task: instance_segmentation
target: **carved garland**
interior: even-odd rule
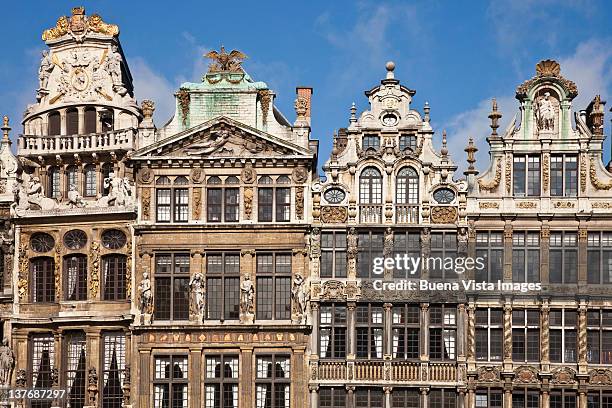
[[[27,243],[22,243],[19,248],[19,266],[18,289],[19,299],[24,301],[27,297],[28,293],[28,281],[29,263],[29,259],[27,255],[27,251],[28,245]],[[28,237],[24,235],[22,239],[26,242],[28,241]]]
[[[506,192],[509,194],[511,191],[511,179],[512,175],[511,170],[512,169],[511,160],[509,157],[506,157],[505,168],[505,176]]]
[[[501,163],[501,159],[497,159],[496,162],[495,176],[492,181],[486,183],[482,180],[478,180],[478,184],[481,190],[492,192],[497,189],[500,183],[501,179],[501,172],[502,168]]]
[[[128,300],[131,299],[132,283],[132,242],[131,240],[127,242],[126,249],[126,254],[127,258],[126,265],[126,295]]]
[[[545,153],[543,157],[542,169],[543,187],[544,192],[547,192],[549,188],[550,173],[549,172],[549,154]]]
[[[61,255],[63,247],[59,240],[56,245],[54,257],[54,275],[55,291],[56,301],[60,301],[62,298],[61,271],[61,266],[62,264],[61,259]]]
[[[596,167],[595,160],[592,156],[591,158],[590,163],[590,174],[591,184],[598,190],[608,190],[612,188],[612,182],[608,183],[601,182],[597,177]]]
[[[142,191],[142,216],[144,220],[148,220],[150,216],[151,193],[151,190],[148,188],[143,188]]]
[[[253,195],[253,188],[251,187],[245,187],[244,190],[244,215],[246,220],[250,220],[252,215]]]
[[[190,109],[190,94],[187,88],[180,88],[176,95],[180,110],[181,110],[182,120],[183,125],[186,125]]]
[[[348,211],[346,207],[324,206],[321,209],[321,221],[325,223],[345,223],[348,215]]]
[[[99,281],[100,259],[100,243],[95,241],[91,243],[90,255],[91,269],[91,275],[90,290],[92,298],[94,298],[97,296],[99,287]]]
[[[267,89],[263,89],[258,91],[258,94],[260,98],[261,109],[262,113],[262,122],[265,126],[267,123],[267,119],[270,105],[271,99],[270,91]]]
[[[200,218],[201,212],[202,196],[202,192],[201,188],[194,188],[193,191],[193,216],[194,220],[199,220]]]
[[[586,154],[582,154],[581,156],[580,167],[580,180],[581,192],[584,193],[586,192],[587,180],[587,158]]]
[[[304,217],[304,187],[296,187],[296,194],[295,198],[296,202],[295,205],[296,216],[298,220],[302,220]]]

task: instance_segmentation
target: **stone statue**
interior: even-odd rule
[[[551,99],[549,92],[545,92],[544,96],[537,101],[535,110],[536,118],[537,125],[539,130],[554,130],[555,109]]]
[[[294,312],[295,310],[295,315],[299,321],[303,321],[305,316],[306,308],[306,295],[304,290],[304,286],[305,280],[301,274],[296,273],[293,279],[291,291],[293,306]]]
[[[468,232],[466,227],[462,227],[459,229],[459,233],[457,236],[458,243],[457,252],[460,254],[467,254],[468,250]]]
[[[0,346],[0,387],[10,386],[13,368],[14,368],[15,360],[13,352],[9,346],[8,339],[5,337],[2,342],[2,346]]]
[[[393,252],[394,244],[394,236],[392,228],[388,227],[387,227],[385,231],[384,239],[383,256],[386,257],[391,257]]]
[[[127,93],[122,80],[122,70],[121,65],[123,61],[121,54],[120,54],[116,45],[113,45],[108,55],[105,67],[107,71],[111,77],[113,85],[113,89],[119,94],[123,96]]]
[[[151,289],[151,282],[148,273],[144,271],[143,277],[138,287],[139,299],[139,306],[141,314],[141,324],[144,324],[144,315],[151,314],[152,310],[152,303],[153,297]]]
[[[41,63],[39,69],[39,91],[46,89],[50,75],[53,70],[54,66],[52,60],[48,51],[45,49],[42,53],[42,58]]]
[[[97,406],[96,402],[97,398],[98,390],[98,377],[96,369],[92,366],[88,371],[88,388],[89,406]]]
[[[348,234],[347,239],[348,249],[347,253],[348,259],[356,259],[358,251],[357,249],[358,245],[358,237],[354,227],[351,227]]]
[[[74,184],[70,184],[69,191],[67,195],[69,208],[80,208],[85,207],[86,203],[83,200],[81,195],[77,190],[75,185]]]
[[[251,280],[250,275],[246,274],[240,288],[241,292],[240,307],[242,314],[249,316],[252,316],[254,313],[254,292],[255,292],[253,283]]]
[[[204,290],[204,279],[202,273],[196,272],[190,280],[189,285],[192,295],[192,309],[197,315],[203,316],[204,312],[205,303]]]
[[[321,255],[321,240],[320,229],[315,227],[314,229],[313,227],[310,237],[310,254],[311,258],[319,258]]]
[[[104,188],[108,189],[108,193],[107,196],[101,198],[98,202],[98,206],[124,206],[131,203],[131,198],[130,181],[126,178],[117,177],[114,173],[110,173],[109,176],[104,179]]]

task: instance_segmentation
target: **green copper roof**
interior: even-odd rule
[[[249,90],[269,89],[266,83],[260,81],[256,82],[252,80],[248,73],[244,72],[220,72],[208,73],[203,76],[201,83],[197,83],[187,82],[182,84],[181,87],[186,89],[195,91],[206,90],[226,89]]]

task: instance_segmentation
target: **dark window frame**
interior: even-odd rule
[[[541,341],[540,340],[541,332],[540,311],[535,309],[517,309],[512,311],[512,360],[516,362],[534,362],[540,360]],[[534,347],[534,339],[538,341]]]
[[[182,408],[184,401],[189,401],[188,395],[189,391],[188,371],[189,359],[187,354],[172,354],[166,355],[160,354],[153,356],[153,393],[152,398],[154,406],[157,406],[157,387],[167,387],[167,400],[161,399],[159,405],[170,408]],[[169,363],[170,368],[168,377],[158,378],[157,365],[159,360],[163,362],[166,358]],[[176,367],[184,373],[182,377],[176,376]],[[180,400],[175,396],[180,392],[182,396]]]
[[[537,197],[541,195],[541,160],[539,155],[527,154],[513,155],[513,193],[514,197]]]
[[[190,276],[190,252],[185,252],[177,251],[175,252],[161,252],[155,253],[155,273],[154,277],[155,281],[155,305],[154,312],[156,320],[171,321],[185,321],[189,320],[189,287],[188,287]],[[164,293],[170,296],[164,296],[161,291],[165,288],[169,289],[169,293]],[[169,264],[161,264],[162,259],[169,259]],[[182,302],[179,302],[180,295],[185,297]],[[168,265],[168,272],[162,266]]]
[[[348,328],[347,321],[348,314],[346,304],[336,303],[329,303],[325,304],[321,304],[320,311],[320,335],[318,340],[319,344],[319,352],[321,359],[345,359],[348,352],[347,345]],[[322,341],[325,331],[329,336],[329,341],[325,353],[323,353]],[[327,311],[329,311],[329,320],[326,316]]]
[[[429,307],[429,356],[431,361],[456,361],[457,355],[458,340],[457,335],[457,306],[449,304],[436,304]],[[445,342],[445,334],[451,334],[452,342],[447,350]]]
[[[578,197],[578,156],[574,154],[554,154],[550,156],[550,195],[553,197]]]
[[[259,386],[267,388],[266,396],[270,395],[270,400],[265,400],[262,406],[268,408],[288,408],[291,404],[291,356],[287,354],[256,354],[255,363],[255,402],[258,407],[261,404],[257,404],[259,398],[258,391]],[[269,359],[272,369],[267,368],[265,376],[260,376],[260,362],[265,359]],[[283,376],[282,359],[288,364],[286,376]],[[285,400],[286,394],[284,391],[288,389],[288,400]]]
[[[503,280],[504,256],[504,240],[503,231],[476,231],[476,258],[483,258],[485,261],[485,269],[479,270],[475,265],[474,270],[475,280],[495,283],[499,280]]]
[[[587,279],[589,284],[612,284],[612,232],[605,231],[588,232],[587,243]]]
[[[206,285],[207,289],[206,294],[207,299],[206,304],[206,320],[239,320],[240,294],[240,253],[228,251],[226,252],[211,252],[206,254],[207,267],[206,280]],[[221,256],[220,270],[216,271],[211,268],[212,259]],[[227,262],[228,258],[234,260],[238,260],[237,264]],[[211,310],[212,304],[219,307],[219,310]],[[234,310],[228,310],[228,306],[234,306]],[[213,282],[218,283],[213,286]],[[213,294],[216,296],[214,299]]]
[[[540,261],[541,257],[540,248],[540,233],[537,231],[514,231],[512,237],[512,266],[513,282],[540,282]],[[538,258],[536,263],[534,258]]]
[[[331,231],[321,231],[321,249],[320,272],[320,276],[323,278],[330,278],[334,277],[339,278],[347,278],[347,232],[344,230],[339,230]]]
[[[56,297],[55,278],[54,274],[55,262],[54,258],[46,256],[41,256],[30,259],[30,273],[32,285],[31,286],[32,290],[31,299],[32,303],[56,303]]]
[[[127,284],[126,280],[127,262],[127,256],[122,254],[113,253],[102,256],[103,276],[103,300],[108,301],[123,301],[127,300]],[[112,276],[108,277],[107,273],[111,272]],[[112,285],[109,285],[109,278]],[[110,261],[114,264],[109,264]],[[112,267],[112,270],[107,269]]]
[[[381,304],[371,303],[358,303],[354,309],[355,329],[354,340],[357,359],[378,360],[382,360],[384,351],[384,342],[385,312]],[[377,348],[377,337],[380,344],[379,351]]]
[[[69,301],[80,301],[87,300],[88,282],[88,259],[87,255],[80,253],[71,253],[63,257],[64,290],[64,300]],[[74,290],[70,291],[71,269],[72,267],[76,268],[74,279],[75,279]]]
[[[391,312],[392,348],[391,353],[393,360],[407,360],[416,361],[420,359],[421,343],[421,312],[419,304],[393,304]]]
[[[217,398],[213,401],[215,408],[233,408],[238,406],[238,400],[234,401],[234,395],[238,396],[239,379],[240,371],[240,366],[239,355],[229,353],[225,354],[205,354],[203,361],[203,373],[204,391],[203,406],[206,406],[207,398],[207,387],[218,387],[217,391],[220,396],[218,400],[219,404],[217,406]],[[209,376],[209,361],[211,361],[218,358],[218,362],[215,366],[213,378]],[[225,401],[230,392],[232,396],[232,402]],[[234,367],[235,371],[231,371]]]
[[[578,236],[576,232],[572,231],[554,231],[550,233],[549,258],[550,271],[549,276],[550,283],[563,284],[578,284]]]
[[[255,280],[256,306],[256,320],[291,320],[291,289],[292,267],[292,254],[284,252],[258,252],[256,255],[256,276]],[[270,258],[271,262],[263,264],[263,260]]]
[[[477,361],[492,361],[499,362],[503,360],[503,327],[504,317],[502,309],[492,308],[479,308],[475,310],[475,357]],[[498,352],[492,349],[500,350]]]

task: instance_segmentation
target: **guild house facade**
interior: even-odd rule
[[[46,47],[41,56],[36,93],[25,110],[16,149],[12,153],[9,120],[4,117],[0,145],[0,314],[3,342],[0,348],[0,385],[11,388],[57,390],[49,399],[16,394],[0,405],[20,407],[247,408],[478,408],[612,408],[612,176],[603,163],[605,101],[595,95],[587,108],[571,106],[579,90],[554,60],[537,63],[535,76],[516,88],[517,112],[505,131],[498,130],[502,114],[492,101],[488,163],[476,164],[474,141],[466,141],[465,152],[448,152],[446,132],[431,128],[430,106],[413,106],[415,91],[395,77],[395,65],[389,61],[382,81],[365,92],[368,109],[348,108],[348,124],[334,132],[331,156],[323,159],[323,175],[318,175],[318,142],[311,134],[311,87],[296,87],[295,112],[288,118],[275,105],[275,91],[245,72],[241,51],[209,51],[210,64],[200,81],[177,85],[174,116],[161,127],[154,126],[154,101],[136,99],[126,54],[119,40],[119,27],[77,6],[41,34]],[[412,267],[379,261],[406,255],[415,259],[451,259],[454,269],[426,261]],[[467,155],[467,170],[459,174],[457,162]],[[457,290],[438,290],[435,285],[454,285]],[[479,267],[458,260],[480,259]],[[467,280],[485,284],[464,287]]]

